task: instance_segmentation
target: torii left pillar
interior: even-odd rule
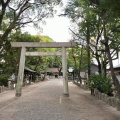
[[[17,80],[16,91],[16,96],[15,94],[16,97],[20,97],[22,92],[22,88],[23,82],[24,73],[25,59],[26,49],[27,48],[23,47],[21,49],[21,54],[19,66],[18,76]]]
[[[68,84],[68,80],[67,69],[67,65],[66,52],[66,48],[64,47],[62,47],[62,61],[63,75],[63,96],[68,97],[69,97],[69,93]]]

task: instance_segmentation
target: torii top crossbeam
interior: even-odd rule
[[[66,48],[73,47],[74,47],[78,44],[75,42],[11,42],[11,46],[14,47],[34,47],[47,48],[60,48],[64,47]]]

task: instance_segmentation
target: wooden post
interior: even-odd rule
[[[25,60],[26,48],[24,47],[22,47],[21,51],[21,55],[20,59],[19,68],[18,76],[16,88],[16,97],[20,97],[21,95],[23,82],[24,72]]]
[[[67,69],[67,65],[66,52],[66,48],[64,47],[62,47],[62,61],[63,75],[63,95],[69,97],[68,83]]]

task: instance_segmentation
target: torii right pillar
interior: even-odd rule
[[[62,61],[63,75],[63,96],[69,97],[69,93],[68,84],[68,80],[67,69],[67,65],[66,52],[66,48],[64,47],[62,47]]]

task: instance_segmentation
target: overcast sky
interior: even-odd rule
[[[47,35],[52,38],[54,38],[52,39],[58,42],[64,42],[69,41],[70,37],[69,30],[70,23],[68,19],[64,17],[59,17],[57,16],[52,19],[47,20],[47,22],[46,26],[43,27],[43,35]]]
[[[55,16],[54,18],[50,18],[46,20],[46,25],[44,25],[42,26],[43,30],[43,33],[40,33],[40,35],[46,35],[53,39],[54,41],[59,42],[68,42],[71,38],[70,34],[69,33],[70,20],[68,18],[64,17],[61,17],[57,16],[61,13],[61,9],[63,8],[57,7],[58,11],[58,12]],[[28,26],[30,27],[26,27],[24,30],[24,31],[28,31],[29,33],[34,35],[38,34],[38,31],[34,29],[35,28]],[[62,0],[64,1],[65,4],[66,2],[66,0]]]

